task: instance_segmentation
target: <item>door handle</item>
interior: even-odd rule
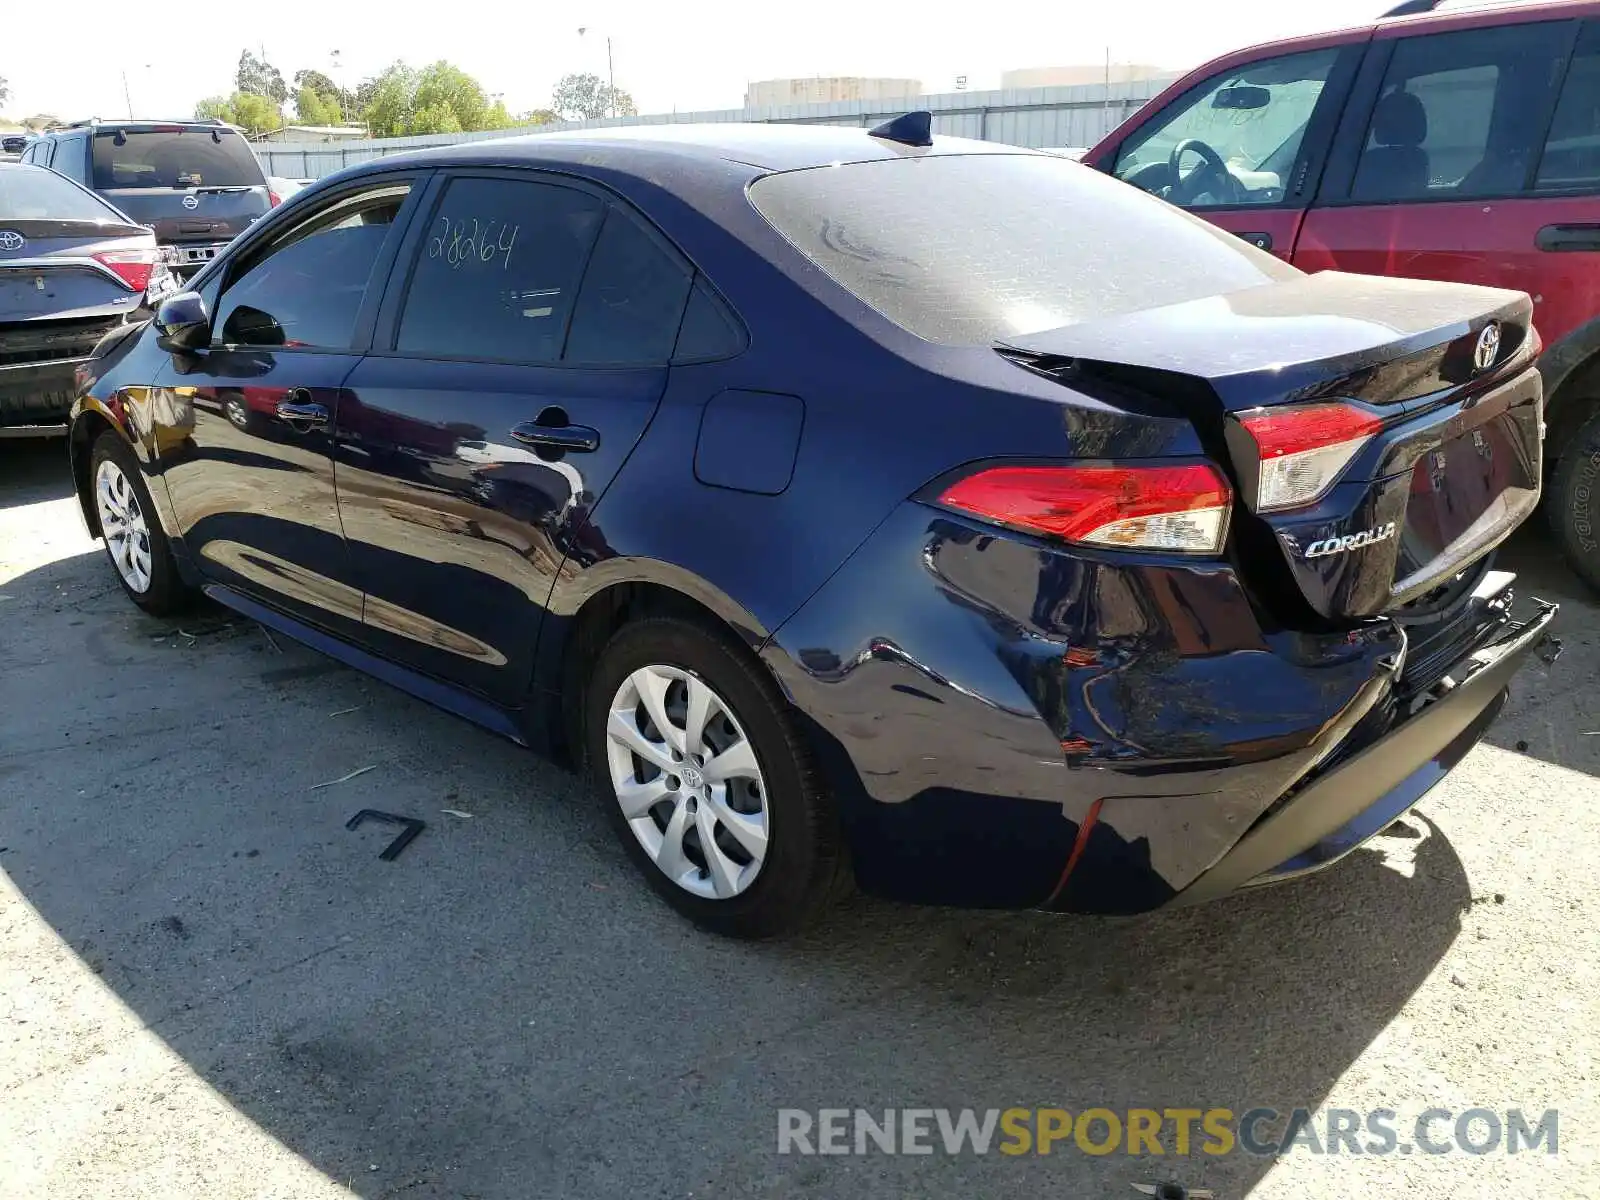
[[[326,406],[312,402],[312,393],[307,388],[293,388],[286,394],[286,398],[275,406],[275,415],[299,431],[327,428],[330,415]]]
[[[598,449],[600,442],[599,431],[589,427],[578,425],[545,425],[534,422],[525,422],[514,427],[510,432],[513,439],[525,445],[567,452],[591,452]]]
[[[1535,241],[1537,249],[1551,252],[1574,251],[1600,251],[1600,224],[1562,224],[1545,226],[1538,231]]]
[[[1239,232],[1234,235],[1264,251],[1271,251],[1273,247],[1273,239],[1271,234],[1267,232],[1250,231],[1252,232]]]

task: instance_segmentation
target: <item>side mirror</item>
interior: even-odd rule
[[[1272,96],[1270,90],[1264,87],[1247,85],[1236,85],[1221,89],[1213,96],[1212,107],[1217,109],[1232,110],[1257,110],[1265,108],[1270,104]]]
[[[209,346],[211,338],[209,320],[204,301],[197,292],[181,292],[161,301],[154,319],[163,347],[174,350],[193,351]]]

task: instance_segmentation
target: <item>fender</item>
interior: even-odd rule
[[[1548,413],[1552,404],[1565,405],[1561,394],[1563,386],[1574,379],[1582,368],[1600,353],[1600,317],[1596,317],[1575,328],[1543,350],[1537,362],[1543,383]]]

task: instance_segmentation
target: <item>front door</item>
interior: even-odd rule
[[[1183,207],[1285,260],[1290,259],[1343,97],[1363,50],[1360,44],[1344,44],[1226,65],[1135,125],[1117,145],[1096,147],[1093,165]]]
[[[204,575],[302,620],[346,636],[359,636],[362,597],[351,573],[338,513],[332,455],[332,431],[345,400],[344,383],[357,364],[376,303],[367,290],[407,198],[411,184],[400,178],[333,198],[241,261],[208,289],[214,341],[207,351],[172,355],[159,371],[157,412],[176,427],[159,439],[163,477],[185,546]]]
[[[529,686],[540,620],[568,548],[651,419],[660,398],[693,275],[652,229],[607,194],[529,172],[463,172],[442,182],[429,213],[407,237],[371,350],[347,382],[337,421],[340,510],[366,595],[364,615],[368,645],[389,657],[508,705],[522,700]]]

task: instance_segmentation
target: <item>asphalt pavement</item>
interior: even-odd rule
[[[1201,908],[1114,921],[917,909],[856,897],[799,941],[749,946],[710,938],[677,919],[637,878],[577,779],[514,746],[221,611],[157,622],[129,604],[76,516],[60,444],[0,444],[0,1198],[649,1197],[1135,1197],[1134,1185],[1173,1180],[1219,1197],[1600,1197],[1600,628],[1596,606],[1534,529],[1502,552],[1529,592],[1562,601],[1563,659],[1525,667],[1491,736],[1391,835],[1318,878]],[[1279,1156],[1086,1153],[1066,1142],[1049,1154],[778,1154],[778,1110],[1053,1107],[1374,1110],[1558,1110],[1559,1152],[1351,1155],[1296,1147]],[[395,830],[344,823],[367,806],[423,818],[428,829],[394,862],[377,857]]]

